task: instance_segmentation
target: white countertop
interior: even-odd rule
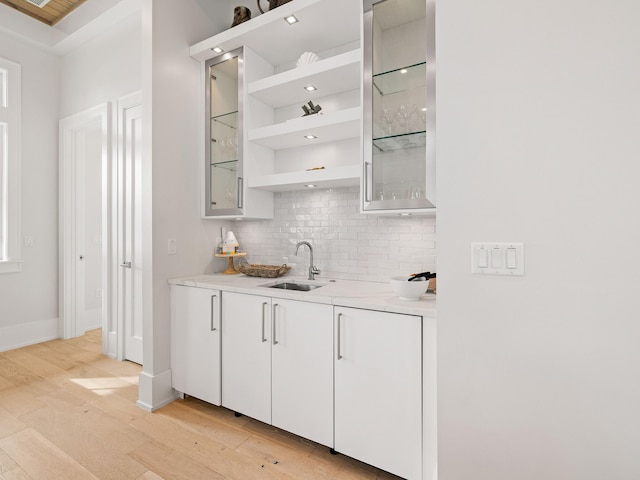
[[[436,319],[436,295],[429,293],[414,301],[400,299],[392,291],[389,283],[358,281],[338,279],[334,280],[319,278],[315,281],[309,281],[303,276],[286,276],[275,278],[250,277],[242,274],[234,275],[213,274],[211,275],[200,275],[171,279],[168,283],[204,288],[304,301],[375,310],[422,316],[426,318]],[[284,281],[319,284],[324,286],[307,292],[269,288],[263,286]]]

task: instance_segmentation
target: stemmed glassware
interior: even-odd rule
[[[382,118],[385,126],[384,133],[387,135],[392,135],[393,131],[393,125],[395,121],[394,119],[395,113],[392,108],[383,108],[383,114]]]
[[[401,104],[398,108],[397,116],[404,122],[405,133],[409,133],[409,125],[411,118],[415,115],[417,108],[416,104],[409,103]]]

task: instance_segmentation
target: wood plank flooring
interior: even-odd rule
[[[64,341],[56,340],[11,351],[0,353],[0,480],[73,480],[96,479],[119,480],[206,480],[325,480],[329,479],[352,480],[366,479],[391,480],[397,477],[342,455],[331,455],[327,448],[247,417],[236,418],[231,411],[189,398],[175,402],[152,414],[136,407],[139,365],[113,360],[101,355],[101,330],[94,330],[79,338]]]

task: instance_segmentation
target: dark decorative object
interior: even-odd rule
[[[269,10],[272,10],[291,1],[292,0],[268,0],[269,4]],[[261,7],[260,2],[260,0],[257,0],[258,9],[259,9],[261,13],[265,13]]]
[[[242,6],[238,6],[234,8],[234,13],[233,22],[230,27],[232,27],[251,19],[252,15],[251,11],[248,7]]]
[[[315,114],[318,114],[322,109],[323,108],[319,105],[314,105],[312,101],[308,101],[307,105],[302,105],[301,109],[302,108],[304,112],[305,112],[303,116],[307,116]]]

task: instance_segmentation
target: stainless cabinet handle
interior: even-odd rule
[[[215,313],[214,306],[214,299],[218,298],[217,297],[217,295],[212,295],[211,298],[211,331],[216,331],[217,329],[214,325],[214,318],[215,316],[214,311]]]
[[[339,313],[337,317],[337,360],[341,360],[343,357],[341,353],[341,325],[342,313]]]
[[[243,208],[243,200],[242,202],[243,196],[243,178],[238,176],[237,202],[238,208]]]
[[[276,323],[277,315],[276,315],[278,304],[274,304],[273,306],[272,323],[272,341],[273,345],[279,344],[276,338]]]
[[[130,268],[128,269],[132,268],[132,262],[125,262],[120,265],[120,266],[126,268]],[[81,258],[82,260],[82,257]]]
[[[268,302],[263,302],[262,309],[262,341],[263,343],[267,341],[266,337],[265,336],[265,308],[268,304]]]
[[[365,202],[371,202],[371,192],[372,188],[370,187],[370,183],[372,183],[372,179],[369,174],[370,170],[371,163],[365,161],[364,166],[364,178],[365,198]]]

